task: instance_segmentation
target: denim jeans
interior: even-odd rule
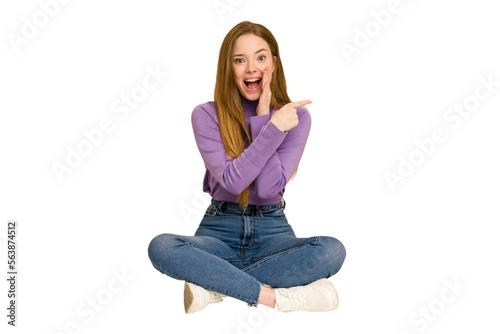
[[[316,280],[330,277],[339,271],[345,259],[345,248],[338,239],[328,236],[317,236],[298,238],[288,223],[284,210],[286,204],[284,200],[275,205],[250,205],[244,212],[236,203],[212,200],[194,236],[188,236],[166,233],[156,236],[149,244],[148,253],[153,266],[159,271],[175,279],[187,281],[207,289],[244,301],[250,306],[257,306],[262,285],[274,288],[283,288],[307,284]]]

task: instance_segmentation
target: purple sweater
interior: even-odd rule
[[[311,125],[311,118],[308,110],[303,107],[296,108],[300,124],[287,132],[282,132],[271,121],[265,130],[263,129],[277,109],[271,108],[270,114],[257,116],[256,109],[259,101],[249,101],[240,95],[245,111],[247,127],[250,133],[252,142],[239,157],[235,158],[230,157],[226,154],[220,131],[214,102],[209,102],[196,106],[192,113],[191,119],[196,142],[206,167],[206,171],[203,182],[203,191],[209,193],[214,200],[236,202],[238,194],[250,185],[249,204],[262,205],[270,205],[279,203],[284,193],[286,185],[298,166],[306,144]]]

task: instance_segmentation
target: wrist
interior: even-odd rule
[[[286,129],[281,125],[283,124],[281,124],[275,120],[271,119],[269,122],[269,123],[273,123],[275,127],[279,130],[284,133],[286,133]]]
[[[256,112],[258,116],[269,114],[269,109],[263,108],[258,106]]]

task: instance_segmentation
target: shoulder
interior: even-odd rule
[[[297,113],[298,117],[309,118],[310,120],[311,116],[309,111],[306,106],[296,107]]]
[[[311,115],[309,111],[305,106],[301,106],[296,108],[299,121],[299,125],[296,127],[298,128],[300,132],[308,133],[310,131],[311,125]]]
[[[200,121],[212,120],[216,122],[217,122],[217,112],[215,107],[215,103],[212,101],[210,101],[205,103],[197,105],[194,109],[191,116],[193,122]]]
[[[304,126],[307,125],[307,127],[310,127],[311,125],[311,115],[309,111],[305,106],[301,106],[296,108],[297,112],[297,115],[299,119],[299,126],[301,122],[303,127]]]

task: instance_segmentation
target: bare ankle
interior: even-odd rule
[[[269,307],[274,308],[275,306],[275,293],[274,289],[271,288],[266,286],[261,286],[261,291],[259,297],[258,303],[261,304],[265,305]]]

